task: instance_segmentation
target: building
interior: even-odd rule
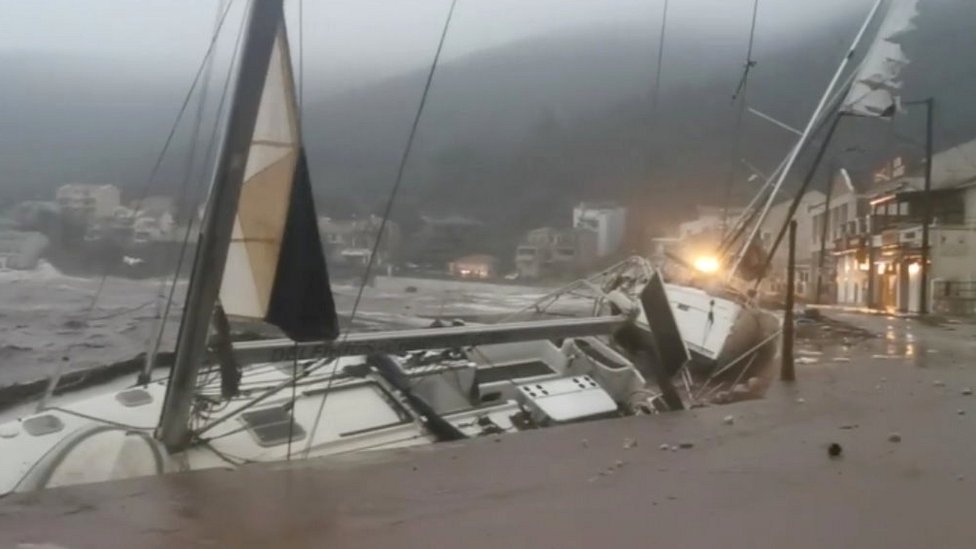
[[[423,268],[442,272],[449,269],[449,264],[457,258],[481,253],[486,250],[487,232],[485,225],[481,222],[470,218],[455,215],[444,217],[421,216],[422,226],[409,241],[406,252],[406,260]]]
[[[622,243],[626,222],[626,209],[618,205],[607,203],[590,203],[582,202],[573,209],[573,228],[592,231],[596,236],[596,257],[605,257],[618,251]]]
[[[57,203],[52,201],[25,201],[15,205],[7,212],[9,217],[19,230],[41,232],[49,236],[58,235],[62,231],[61,210]]]
[[[821,303],[833,303],[850,306],[864,306],[868,290],[868,264],[863,241],[863,223],[869,207],[869,199],[865,187],[859,183],[868,180],[864,177],[852,178],[845,169],[831,175],[829,197],[810,208],[813,219],[812,233],[808,237],[811,243],[811,283],[815,286],[810,297]]]
[[[56,192],[56,200],[63,215],[87,225],[97,220],[107,218],[112,216],[121,203],[119,188],[113,185],[100,185],[74,183],[61,186]]]
[[[137,202],[133,202],[132,207],[140,213],[140,216],[159,218],[166,216],[173,217],[175,210],[175,204],[172,197],[166,196],[152,195],[154,196],[148,196]]]
[[[706,238],[713,239],[717,242],[725,231],[743,212],[743,208],[728,208],[700,205],[696,207],[697,218],[679,224],[678,238],[685,241]]]
[[[579,275],[592,265],[596,258],[597,235],[594,231],[583,229],[557,229],[547,227],[532,230],[527,233],[517,247],[515,257],[515,267],[519,278],[530,279]]]
[[[377,216],[370,216],[364,219],[344,220],[335,220],[328,217],[321,217],[318,221],[320,236],[327,251],[330,267],[361,267],[369,264],[383,220]],[[377,266],[388,264],[392,259],[393,251],[397,249],[400,243],[400,231],[396,223],[388,221],[383,229],[383,237],[377,250],[378,256],[373,264]]]
[[[48,238],[39,232],[5,230],[0,232],[0,270],[33,270],[37,265],[39,260],[49,243]]]
[[[497,274],[498,259],[493,256],[485,254],[473,254],[456,259],[450,262],[448,266],[448,272],[454,277],[466,279],[487,279],[494,278]]]
[[[976,273],[972,258],[976,250],[976,166],[971,159],[976,155],[976,140],[933,155],[931,193],[928,197],[924,191],[924,162],[901,158],[893,158],[854,188],[858,189],[854,218],[849,207],[831,251],[837,259],[836,283],[840,302],[864,306],[886,311],[914,313],[922,312],[922,291],[926,294],[929,312],[948,314],[976,314]],[[928,283],[922,286],[922,227],[927,199],[931,201]]]
[[[813,256],[812,258],[814,223],[813,219],[815,208],[824,203],[826,196],[820,191],[809,191],[802,196],[793,216],[797,223],[795,255],[796,276],[795,281],[795,294],[798,298],[809,301],[814,301],[815,284],[813,274]],[[770,260],[768,270],[762,284],[761,290],[768,295],[780,296],[785,294],[789,250],[788,233],[785,233],[783,239]],[[769,251],[783,227],[788,223],[788,216],[794,197],[789,197],[771,207],[761,226],[760,237],[764,249]]]

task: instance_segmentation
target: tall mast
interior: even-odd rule
[[[176,347],[176,358],[170,376],[159,426],[156,435],[171,452],[181,450],[189,443],[189,420],[199,369],[205,354],[210,322],[222,280],[237,207],[260,102],[277,32],[283,28],[283,0],[252,0],[243,31],[241,54],[228,115],[228,123],[224,133],[203,221]]]
[[[855,37],[852,44],[837,69],[800,137],[797,145],[792,148],[788,156],[783,170],[781,170],[771,193],[763,207],[762,211],[747,239],[743,242],[743,247],[737,256],[729,273],[729,280],[735,274],[748,247],[754,240],[778,193],[790,172],[799,154],[813,132],[825,109],[829,99],[842,76],[845,69],[854,56],[859,45],[884,0],[876,0]]]

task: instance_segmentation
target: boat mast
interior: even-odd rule
[[[732,267],[728,274],[729,281],[734,276],[749,246],[754,240],[777,195],[785,181],[802,149],[808,140],[821,117],[834,90],[841,78],[845,69],[854,56],[867,30],[879,9],[885,0],[876,0],[855,37],[852,44],[837,69],[800,137],[798,142],[789,153],[784,167],[780,172],[772,191],[765,204],[748,237],[736,257]]]
[[[239,198],[262,93],[277,33],[283,28],[283,0],[252,0],[243,31],[241,54],[228,116],[228,123],[225,129],[201,228],[200,240],[191,274],[187,297],[176,345],[176,354],[156,435],[171,452],[182,450],[189,442],[189,421],[199,369],[204,357],[211,318],[220,289]]]

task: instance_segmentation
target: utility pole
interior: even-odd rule
[[[795,381],[794,358],[794,309],[795,287],[795,257],[797,220],[791,220],[789,224],[787,279],[783,333],[782,350],[781,381]]]
[[[928,313],[928,282],[930,271],[929,259],[930,253],[930,226],[932,222],[933,212],[931,191],[932,177],[932,167],[934,140],[934,121],[935,97],[930,97],[925,99],[905,102],[904,105],[925,105],[926,109],[925,169],[924,177],[922,234],[920,276],[919,314],[924,315]]]
[[[924,205],[922,235],[922,243],[920,273],[920,286],[919,313],[923,315],[928,314],[928,289],[930,242],[929,228],[932,222],[932,203],[931,190],[933,151],[933,138],[934,98],[929,98],[923,101],[926,106],[926,159],[924,185]]]

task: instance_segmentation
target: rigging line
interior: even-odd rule
[[[172,279],[161,317],[160,324],[155,335],[156,339],[154,340],[147,356],[147,360],[143,375],[147,378],[153,366],[153,362],[160,349],[168,317],[174,301],[180,273],[186,260],[190,239],[197,216],[191,213],[184,234]],[[231,55],[219,101],[215,113],[215,120],[209,141],[202,162],[205,167],[213,155],[217,140],[217,134],[221,126],[220,122],[228,94],[234,68],[243,37],[246,18],[242,18],[234,48]],[[200,187],[198,185],[191,202],[196,204],[200,195]]]
[[[183,180],[180,185],[179,200],[177,204],[177,210],[188,211],[187,197],[189,193],[189,183],[195,169],[197,157],[197,144],[200,138],[202,122],[206,104],[213,63],[213,55],[208,55],[205,61],[206,66],[204,70],[207,76],[203,79],[197,104],[197,109],[190,138],[187,145],[188,151]],[[219,0],[216,12],[215,30],[219,24],[221,14],[225,5],[225,0]],[[161,298],[167,285],[167,276],[160,276],[159,298]],[[164,323],[166,318],[162,316],[162,312],[157,308],[159,316],[159,322]],[[147,354],[147,361],[151,361],[149,354]]]
[[[295,342],[292,357],[292,366],[291,393],[288,436],[286,460],[291,461],[295,422],[295,407],[297,395],[298,367],[298,343]],[[304,79],[304,33],[303,16],[304,0],[299,0],[298,5],[298,99],[298,117],[301,118],[303,110],[303,99],[304,95],[303,91]],[[323,400],[327,397],[328,391],[323,396]]]
[[[178,111],[172,127],[141,191],[140,198],[135,202],[140,206],[148,194],[150,188],[171,145],[180,121],[189,105],[190,101],[218,41],[222,27],[234,2],[231,0],[222,14],[212,35],[207,49]],[[102,276],[85,316],[87,322],[104,289],[105,282],[108,277],[108,266]]]
[[[862,62],[846,79],[843,86],[836,90],[830,98],[827,104],[830,106],[828,110],[841,109],[850,88],[856,77],[860,72],[864,62]],[[732,246],[735,242],[748,227],[740,222],[747,217],[751,220],[754,216],[750,213],[744,212],[737,224],[736,234],[725,246],[726,251],[730,250]],[[779,176],[779,172],[784,168],[792,153],[792,147],[788,153],[777,168],[770,176],[759,192],[761,195],[773,182]],[[811,134],[817,135],[831,120],[831,116],[824,116],[819,120],[818,124]],[[733,260],[744,251],[744,247],[738,253],[733,256]],[[794,149],[799,143],[799,139],[793,147]],[[757,194],[753,201],[759,198]],[[744,245],[748,246],[748,242]]]
[[[738,97],[741,91],[744,96],[747,86],[748,77],[752,68],[756,66],[757,62],[751,58],[754,50],[754,43],[759,3],[759,0],[754,0],[750,32],[745,65],[742,77],[736,90],[732,97],[733,103]]]
[[[367,262],[357,294],[350,313],[349,324],[342,345],[348,337],[357,313],[383,237],[394,204],[399,191],[424,109],[427,101],[434,77],[458,0],[452,0],[447,13],[420,99],[404,148],[393,185],[384,208],[382,219]],[[309,434],[304,453],[306,458],[310,452],[326,401],[329,394],[328,386],[320,404],[312,430]],[[329,380],[330,386],[334,377]]]
[[[303,109],[304,89],[304,59],[305,55],[304,44],[304,20],[303,16],[304,8],[304,0],[299,0],[298,5],[298,41],[299,51],[298,74],[298,112],[300,117]]]
[[[292,377],[289,422],[289,426],[286,461],[290,461],[292,454],[292,444],[294,435],[295,419],[295,405],[297,396],[298,358],[298,342],[296,341],[294,345],[292,356],[293,357],[292,366]],[[326,397],[323,394],[323,399]]]
[[[669,0],[664,0],[663,5],[661,23],[659,34],[659,40],[655,73],[654,87],[652,94],[652,101],[651,110],[652,116],[656,114],[659,98],[661,77],[662,71],[664,51],[666,35],[666,27],[669,5]]]
[[[733,141],[730,149],[729,170],[726,182],[722,221],[722,238],[726,237],[730,229],[728,224],[730,203],[732,199],[734,185],[737,172],[737,160],[740,154],[742,125],[747,104],[748,80],[751,70],[757,64],[753,57],[759,0],[754,0],[751,23],[745,62],[741,79],[736,90],[732,96],[733,105],[738,101],[738,108],[733,133]]]

